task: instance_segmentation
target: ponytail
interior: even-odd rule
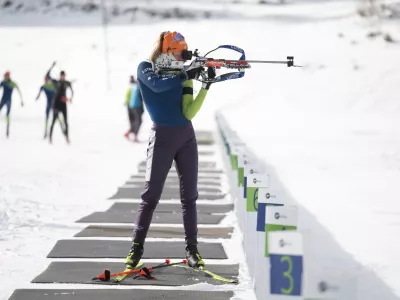
[[[160,34],[158,39],[156,43],[155,42],[155,47],[152,52],[150,56],[150,59],[154,64],[156,60],[159,57],[162,52],[162,47],[163,43],[164,35],[168,33],[170,31],[165,31]]]

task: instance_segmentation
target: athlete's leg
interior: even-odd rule
[[[161,196],[165,181],[172,164],[175,153],[175,148],[167,129],[161,127],[152,130],[147,151],[146,179],[145,189],[141,196],[142,200],[136,215],[135,228],[133,234],[133,241],[137,243],[143,244],[145,240],[152,218],[155,209]]]
[[[63,116],[64,122],[64,134],[65,134],[67,138],[69,134],[68,124],[67,113],[67,106],[65,105],[61,111],[61,112]]]
[[[52,102],[48,100],[47,103],[45,114],[46,115],[45,124],[45,131],[44,138],[48,137],[47,136],[48,122],[51,108]]]
[[[11,100],[10,100],[8,101],[7,101],[5,105],[6,105],[7,109],[6,118],[6,125],[7,123],[6,130],[6,136],[8,137],[10,133],[10,120],[11,104]]]
[[[198,198],[197,184],[198,180],[198,149],[194,131],[192,126],[187,126],[182,134],[186,140],[185,142],[178,151],[175,157],[176,168],[180,179],[180,192],[183,217],[183,223],[185,231],[185,239],[187,244],[193,245],[197,245],[197,215],[196,202]]]
[[[55,123],[58,118],[59,112],[60,111],[56,108],[53,108],[53,117],[52,122],[50,127],[49,140],[51,144],[52,140],[52,137],[54,126]]]

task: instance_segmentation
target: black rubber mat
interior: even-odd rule
[[[229,300],[233,295],[232,291],[223,292],[201,291],[168,290],[120,289],[117,290],[113,289],[55,289],[20,289],[15,291],[8,300],[111,300],[188,300],[205,300],[209,299],[220,300]]]
[[[215,152],[210,150],[198,150],[198,155],[201,156],[210,156],[215,155]]]
[[[216,168],[216,163],[212,161],[199,161],[198,163],[198,167],[201,168],[208,168],[206,169]],[[146,161],[142,161],[137,165],[140,167],[145,167],[146,165]]]
[[[202,173],[213,174],[221,174],[224,172],[220,169],[212,168],[198,168],[198,171],[201,175]],[[143,173],[146,171],[146,167],[144,166],[138,166],[137,171]],[[172,167],[170,170],[171,173],[176,173],[176,171],[175,167]]]
[[[109,198],[109,200],[122,199],[141,199],[141,195],[143,191],[143,189],[139,188],[119,188],[116,194]],[[199,192],[198,196],[198,200],[217,200],[225,198],[225,194],[211,194],[203,193]],[[167,193],[163,192],[161,196],[161,200],[165,200],[180,199],[179,191],[178,190],[174,193]]]
[[[130,250],[132,243],[131,241],[99,240],[59,240],[48,255],[47,258],[125,258]],[[185,243],[174,241],[169,242],[157,241],[147,241],[144,246],[145,250],[143,256],[144,259],[159,258],[182,258],[185,254]],[[204,243],[200,242],[198,245],[199,251],[204,259],[228,259],[221,243]]]
[[[96,212],[84,217],[77,221],[79,223],[134,223],[136,215],[136,213],[125,212],[111,212],[108,211],[104,212]],[[182,224],[183,220],[181,212],[177,213],[165,213],[154,212],[152,222],[160,224]],[[199,224],[218,224],[223,219],[224,215],[198,214],[197,218]]]
[[[227,213],[233,210],[233,204],[225,204],[221,205],[217,204],[201,204],[197,203],[197,211],[200,213]],[[136,212],[140,204],[141,203],[115,203],[106,211],[113,212]],[[155,212],[164,212],[168,213],[175,212],[181,212],[181,204],[159,203],[156,208]]]
[[[199,178],[198,180],[198,184],[201,185],[213,186],[217,187],[221,187],[221,179],[215,179]],[[145,183],[144,176],[140,176],[140,178],[132,178],[125,183],[126,184],[136,184],[142,186],[144,186]],[[179,185],[179,179],[176,177],[174,178],[168,177],[165,182],[165,186],[175,186]]]
[[[32,283],[65,283],[98,284],[115,285],[114,282],[93,281],[92,278],[103,273],[105,269],[109,269],[111,273],[119,272],[124,270],[124,263],[96,262],[52,262],[44,272],[32,280]],[[154,270],[151,275],[156,277],[156,281],[143,278],[139,279],[127,278],[118,285],[154,285],[177,286],[185,286],[204,282],[217,285],[225,283],[204,275],[204,273],[196,271],[189,267],[171,267],[173,266]],[[223,277],[231,279],[237,279],[238,273],[238,265],[207,265],[208,270]],[[145,266],[153,266],[160,263],[145,263]]]
[[[200,183],[202,179],[210,180],[215,181],[220,181],[221,179],[222,178],[218,175],[212,175],[199,173],[198,176],[198,182]],[[145,173],[143,172],[139,172],[141,173],[131,176],[131,179],[139,179],[144,180],[145,178]],[[173,180],[177,180],[178,178],[176,172],[170,172],[167,177],[167,181],[171,179]]]
[[[214,187],[204,187],[200,186],[199,188],[198,186],[198,192],[201,193],[207,193],[222,194],[222,190],[220,188]],[[179,192],[179,185],[171,187],[172,186],[165,185],[163,189],[163,193],[168,194],[175,194]],[[145,185],[136,184],[132,183],[131,186],[125,187],[121,187],[120,189],[126,188],[131,189],[136,189],[141,191],[139,192],[143,192],[144,186]]]
[[[199,177],[201,173],[203,176],[208,178],[208,175],[206,174],[222,174],[223,172],[222,170],[218,169],[202,169],[204,170],[199,169]],[[176,175],[177,174],[175,169],[174,167],[170,169],[168,176],[172,175]],[[138,169],[138,173],[141,174],[145,174],[145,169]]]
[[[214,140],[213,139],[201,138],[196,138],[197,140],[197,144],[200,145],[212,145],[214,144]]]
[[[202,138],[213,139],[213,132],[208,130],[195,130],[195,135],[197,140],[197,138]]]
[[[132,237],[133,226],[111,226],[93,225],[87,227],[75,235],[75,237]],[[148,232],[147,237],[158,238],[180,238],[184,237],[184,229],[175,227],[160,227],[150,227]],[[229,238],[234,228],[230,227],[216,227],[212,228],[208,227],[198,227],[198,238]]]

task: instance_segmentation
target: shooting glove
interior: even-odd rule
[[[189,79],[193,79],[197,80],[199,77],[202,71],[204,71],[204,68],[198,62],[194,61],[187,67],[186,71],[188,75]]]
[[[208,67],[207,70],[207,72],[203,78],[206,79],[212,79],[216,77],[215,67]],[[202,84],[202,88],[206,90],[209,90],[210,86],[211,86],[212,82],[206,82]],[[203,74],[205,73],[204,71]]]
[[[199,67],[195,68],[192,68],[187,70],[186,73],[188,74],[188,78],[191,79],[197,80],[199,77],[201,73],[204,69],[203,67]]]

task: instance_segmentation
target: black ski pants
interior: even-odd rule
[[[161,127],[153,126],[150,137],[147,151],[146,182],[144,191],[141,195],[142,201],[137,212],[135,224],[135,228],[133,232],[133,241],[139,243],[144,243],[152,218],[155,209],[160,199],[166,178],[174,161],[179,178],[180,186],[180,193],[186,244],[197,245],[197,214],[196,203],[198,196],[197,186],[198,176],[198,150],[194,130],[190,122],[186,126],[172,127]]]

